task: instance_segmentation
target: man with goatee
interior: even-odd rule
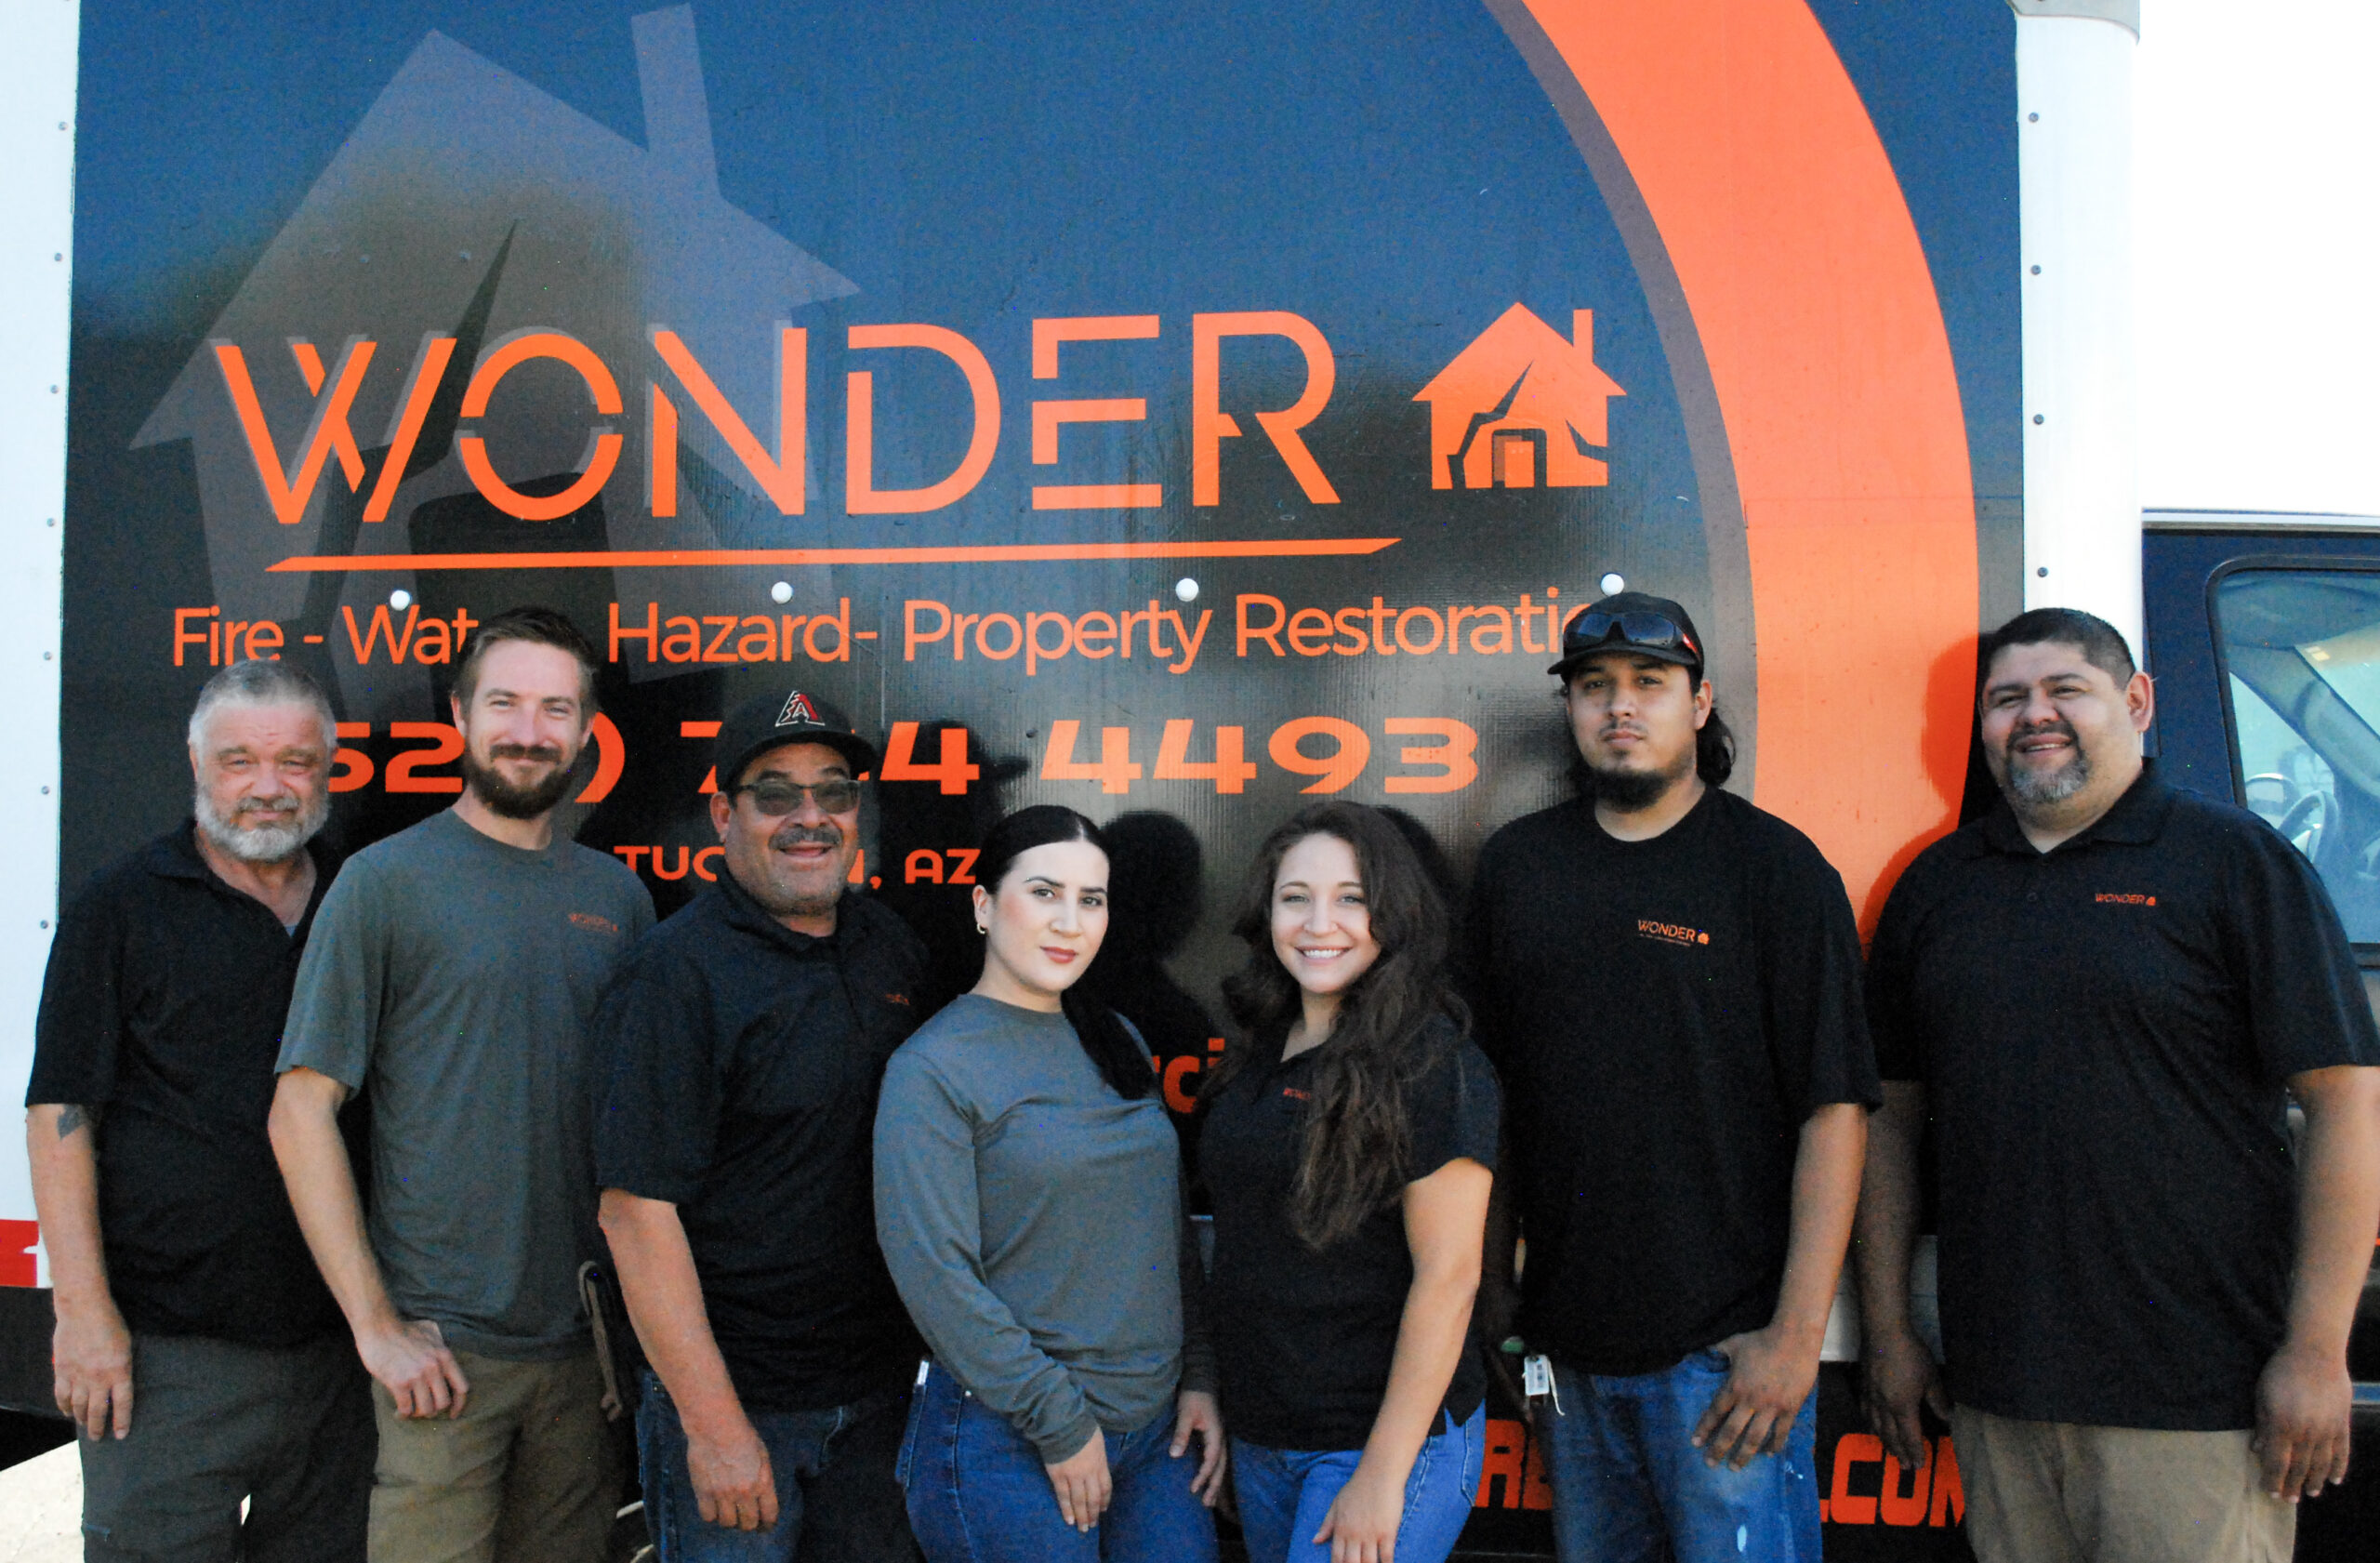
[[[1862,1016],[1857,927],[1840,878],[1801,831],[1725,789],[1734,753],[1705,674],[1705,645],[1681,603],[1630,591],[1607,597],[1568,621],[1554,672],[1581,769],[1581,797],[1508,824],[1482,848],[1469,927],[1482,1038],[1506,1082],[1517,1208],[1527,1247],[1520,1331],[1551,1362],[1551,1397],[1538,1406],[1561,1563],[1814,1563],[1820,1552],[1813,1386],[1859,1185],[1866,1111],[1879,1092]]]
[[[2347,1476],[2354,1391],[2347,1352],[2380,1219],[2380,1045],[2355,953],[2312,863],[2249,811],[2169,786],[2144,754],[2156,693],[2114,627],[2077,609],[2027,611],[1984,639],[1977,734],[2001,804],[1922,854],[1894,885],[1870,956],[1870,1005],[1885,1093],[1858,1219],[1866,1409],[1887,1450],[1912,1470],[1928,1456],[1920,1406],[1950,1412],[1970,1541],[1982,1563],[2283,1563],[2294,1554],[2296,1505]],[[1939,1302],[1947,1384],[1910,1323],[1909,1281],[1923,1150],[1937,1173]],[[2304,731],[2355,717],[2327,688],[2316,646],[2296,656],[2310,688],[2286,719]]]
[[[601,1405],[602,1383],[575,1281],[580,1263],[599,1252],[585,1105],[588,1019],[621,954],[654,921],[650,895],[617,859],[557,837],[552,823],[593,722],[594,650],[563,616],[525,607],[490,618],[472,638],[457,668],[452,714],[464,740],[464,790],[453,808],[356,854],[324,897],[287,1018],[270,1130],[298,1222],[375,1383],[380,1445],[369,1520],[374,1558],[580,1562],[600,1556],[618,1502],[620,1477]],[[362,1204],[335,1119],[341,1102],[363,1089],[372,1104],[370,1206]]]

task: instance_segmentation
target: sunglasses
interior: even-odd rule
[[[804,785],[776,778],[769,778],[734,789],[751,797],[758,813],[768,817],[781,817],[798,811],[805,795],[814,800],[820,811],[830,815],[848,813],[859,805],[862,795],[861,784],[854,780],[840,778]]]
[[[1564,650],[1572,654],[1605,645],[1616,638],[1625,644],[1650,649],[1685,651],[1699,661],[1702,654],[1691,635],[1665,615],[1648,611],[1631,611],[1616,614],[1593,609],[1571,621],[1564,634]]]

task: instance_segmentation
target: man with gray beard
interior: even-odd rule
[[[60,920],[41,1003],[29,1100],[28,1149],[55,1295],[54,1397],[83,1432],[85,1556],[96,1560],[240,1556],[271,1563],[363,1559],[375,1438],[366,1379],[347,1348],[337,1307],[311,1263],[265,1133],[283,1016],[331,867],[309,846],[326,819],[336,719],[320,687],[291,664],[252,659],[224,669],[205,683],[187,730],[196,816],[98,874]]]
[[[2249,811],[2167,788],[2143,758],[2155,693],[2109,624],[2071,609],[2036,609],[1985,639],[1978,737],[2004,805],[1919,855],[1890,894],[1870,956],[1870,1013],[1884,1085],[1857,1225],[1868,1413],[1890,1452],[1911,1470],[1927,1458],[1921,1405],[1951,1414],[1970,1538],[1984,1563],[2274,1563],[2291,1556],[2296,1503],[2347,1475],[2351,1397],[2347,1345],[2380,1221],[2380,1047],[2355,957],[2312,866]],[[1918,1150],[1928,1128],[1938,1186],[1940,1311],[1948,1394],[1910,1323],[1908,1266],[1918,1215]],[[2293,1096],[2306,1115],[2302,1149],[2294,1149],[2285,1109]]]

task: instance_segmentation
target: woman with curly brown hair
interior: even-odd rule
[[[1484,1448],[1484,1368],[1469,1340],[1501,1106],[1492,1067],[1467,1037],[1467,1013],[1446,982],[1449,914],[1410,844],[1379,810],[1330,801],[1305,810],[1270,834],[1251,868],[1234,926],[1250,957],[1224,991],[1241,1032],[1205,1087],[1201,1165],[1214,1199],[1215,1256],[1210,1293],[1222,1395],[1245,1535],[1252,1563],[1440,1563],[1472,1508]]]

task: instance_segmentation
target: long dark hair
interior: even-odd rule
[[[1344,993],[1331,1033],[1315,1051],[1316,1069],[1290,1210],[1292,1228],[1317,1251],[1344,1238],[1408,1183],[1410,1133],[1406,1108],[1408,1086],[1430,1065],[1429,1023],[1442,1015],[1461,1030],[1469,1015],[1445,977],[1451,932],[1447,906],[1408,841],[1379,810],[1341,801],[1306,807],[1266,837],[1251,865],[1236,910],[1233,931],[1249,947],[1249,960],[1223,987],[1239,1032],[1201,1088],[1211,1098],[1260,1052],[1270,1053],[1302,1010],[1302,989],[1273,949],[1273,890],[1283,857],[1297,842],[1320,833],[1346,841],[1355,856],[1379,957]]]
[[[1156,1087],[1155,1070],[1117,1013],[1078,983],[1061,992],[1061,1009],[1087,1053],[1108,1085],[1127,1100],[1149,1095]],[[1107,854],[1107,843],[1098,826],[1085,815],[1061,805],[1042,804],[1021,809],[1005,815],[987,832],[974,869],[977,880],[995,897],[1013,861],[1024,853],[1049,844],[1084,841]]]

